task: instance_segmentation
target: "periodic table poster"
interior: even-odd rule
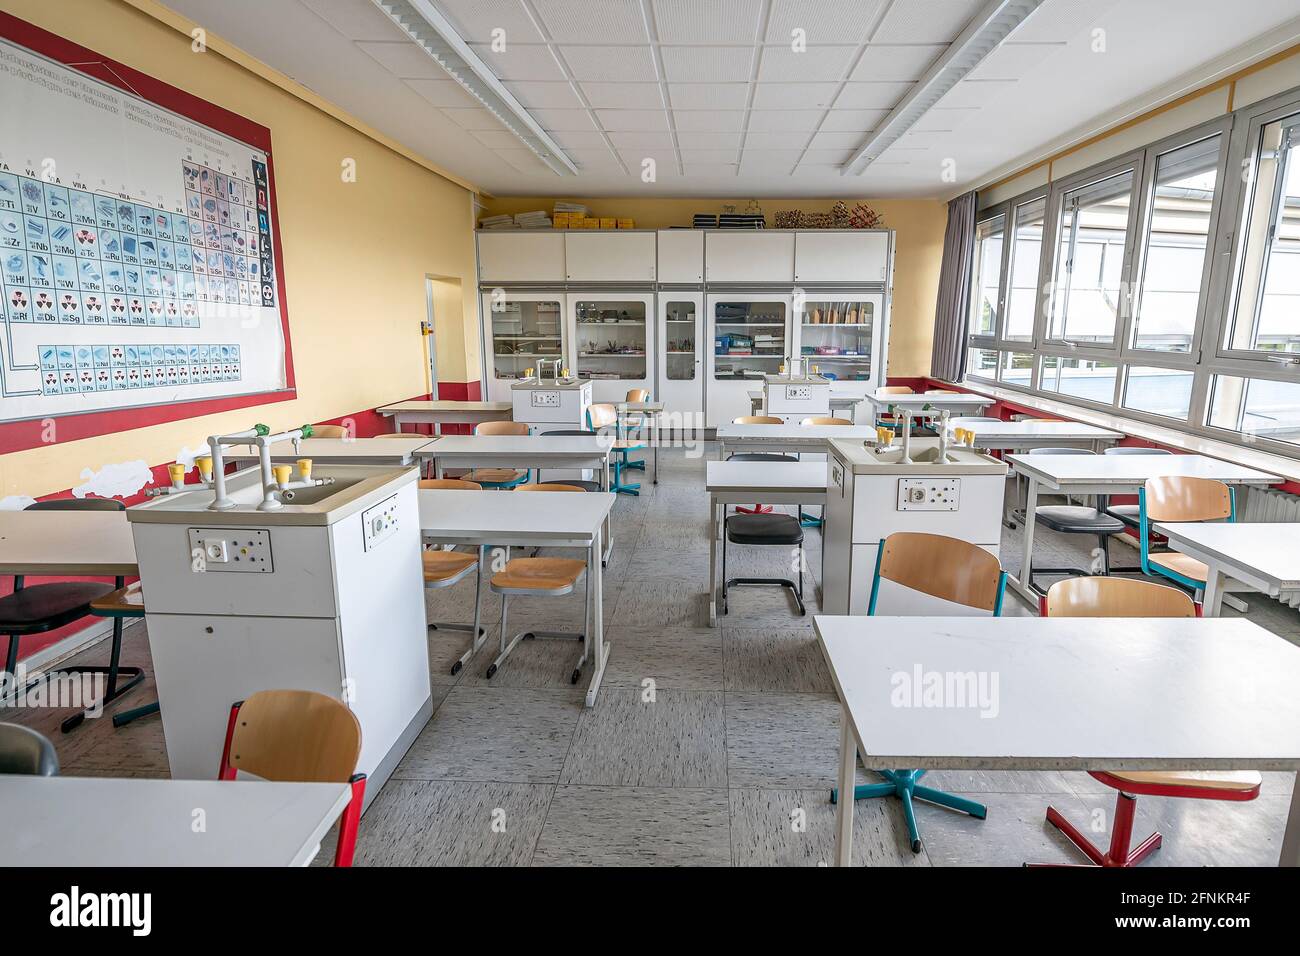
[[[273,392],[287,388],[286,343],[267,152],[0,36],[0,422]]]

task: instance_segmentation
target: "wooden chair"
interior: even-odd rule
[[[501,595],[500,652],[484,673],[490,680],[521,641],[527,639],[548,639],[579,640],[583,642],[583,650],[571,673],[571,683],[576,685],[589,655],[588,626],[590,614],[590,583],[586,574],[587,562],[580,559],[556,557],[526,557],[510,559],[502,570],[495,573],[490,580],[490,590]],[[561,597],[573,593],[579,581],[584,581],[584,627],[582,632],[568,632],[531,630],[518,633],[508,639],[508,601],[511,596],[544,597]],[[573,492],[581,489],[565,488]]]
[[[1133,867],[1161,846],[1163,836],[1157,831],[1131,849],[1131,842],[1137,795],[1147,795],[1231,801],[1250,801],[1259,795],[1262,779],[1258,773],[1237,771],[1088,771],[1093,778],[1118,791],[1109,846],[1105,852],[1095,846],[1056,809],[1049,806],[1046,820],[1062,832],[1094,865],[1106,867]],[[1115,578],[1077,578],[1056,583],[1048,592],[1046,604],[1048,616],[1075,617],[1159,617],[1190,618],[1197,615],[1197,608],[1186,594],[1174,588],[1148,582]]]
[[[351,437],[348,429],[341,425],[332,424],[312,425],[312,437],[316,438],[331,439],[345,439]]]
[[[468,631],[472,635],[469,647],[451,667],[450,674],[456,675],[482,645],[486,632],[481,626],[482,582],[482,563],[484,548],[480,546],[471,554],[452,550],[426,549],[421,552],[424,586],[426,590],[439,590],[453,586],[468,576],[471,571],[476,572],[475,612],[472,624],[438,622],[427,625],[432,630]],[[421,479],[418,484],[420,490],[445,490],[478,491],[483,489],[478,483],[462,479]]]
[[[146,613],[141,582],[137,581],[90,602],[91,615],[118,620],[144,620]],[[123,726],[137,719],[160,712],[160,703],[156,701],[114,714],[111,722],[115,728]]]
[[[879,414],[875,421],[875,427],[888,427],[894,429],[901,427],[903,422],[911,421],[908,417],[895,414]],[[884,386],[876,390],[880,394],[888,395],[895,394],[899,395],[916,393],[912,388],[905,386]]]
[[[629,434],[633,430],[642,430],[647,423],[647,415],[643,412],[628,412],[622,419],[620,424],[625,433]],[[648,389],[642,388],[632,388],[625,393],[624,403],[644,403],[650,401],[650,393]],[[628,467],[637,468],[644,470],[645,461],[634,461],[629,463]]]
[[[480,484],[484,489],[513,489],[529,480],[530,471],[505,468],[482,468],[473,470],[462,476],[467,480]],[[482,436],[526,436],[530,434],[530,428],[526,423],[511,421],[490,421],[478,423],[475,427],[475,434]]]
[[[364,798],[366,775],[355,772],[362,745],[361,727],[355,715],[344,703],[323,694],[304,690],[264,690],[231,707],[218,776],[219,780],[235,780],[241,771],[273,782],[323,782],[350,783],[352,790],[351,798],[341,817],[335,860],[336,867],[351,867]]]
[[[548,480],[548,484],[567,484],[589,492],[602,492],[602,483],[597,480],[578,478],[554,478]],[[559,429],[543,432],[548,436],[593,437],[598,433],[585,429]],[[537,477],[540,482],[541,476],[540,469]]]
[[[400,432],[378,434],[371,437],[378,439],[407,439],[429,437],[407,432]]]
[[[1105,513],[1119,520],[1128,528],[1134,531],[1138,530],[1140,526],[1140,510],[1137,502],[1114,504],[1107,502]],[[1170,450],[1161,448],[1141,446],[1114,446],[1103,449],[1103,455],[1129,456],[1168,455],[1174,454]]]
[[[533,483],[520,486],[517,490],[523,492],[586,492],[585,488],[576,485],[559,482],[549,482],[547,483]]]
[[[1098,500],[1095,507],[1070,504],[1068,498],[1064,505],[1037,505],[1035,512],[1036,523],[1059,533],[1095,536],[1098,542],[1097,555],[1100,559],[1102,575],[1109,575],[1111,570],[1108,543],[1111,536],[1123,533],[1124,525],[1120,520],[1106,513],[1104,501]],[[1032,580],[1037,576],[1047,574],[1063,574],[1086,575],[1094,573],[1091,568],[1061,567],[1035,567],[1031,569],[1029,586],[1042,595],[1046,592]],[[1027,455],[1094,455],[1089,449],[1062,447],[1029,448]]]
[[[765,415],[746,415],[737,417],[732,420],[732,424],[784,424],[784,420],[778,417]]]
[[[1216,521],[1235,521],[1235,495],[1231,487],[1217,480],[1182,476],[1163,476],[1149,479],[1139,493],[1139,526],[1141,565],[1144,574],[1162,576],[1194,591],[1204,591],[1208,570],[1205,564],[1184,554],[1174,551],[1152,553],[1150,538],[1151,521],[1185,522]]]
[[[940,535],[911,532],[897,532],[880,541],[868,610],[869,616],[878,614],[882,580],[888,580],[906,589],[970,608],[977,613],[1001,616],[1007,576],[996,557],[974,544]],[[911,849],[918,854],[922,845],[912,802],[917,799],[966,813],[978,819],[986,819],[987,807],[947,792],[917,784],[927,771],[912,769],[875,770],[886,782],[855,786],[854,800],[896,795],[901,800]],[[832,790],[831,802],[838,800],[838,790]]]
[[[639,496],[640,483],[627,483],[623,481],[623,472],[637,465],[629,461],[628,456],[630,452],[647,448],[642,440],[617,438],[618,417],[615,405],[608,403],[596,403],[589,406],[586,415],[589,430],[596,433],[612,427],[616,429],[616,435],[610,447],[619,455],[613,463],[612,492]]]
[[[852,420],[834,416],[813,416],[801,420],[800,426],[851,426],[855,423]]]

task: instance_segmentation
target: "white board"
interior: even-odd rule
[[[286,388],[285,353],[267,153],[243,142],[5,40],[0,40],[0,288],[4,329],[0,339],[0,422],[269,392]]]

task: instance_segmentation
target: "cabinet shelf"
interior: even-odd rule
[[[647,353],[643,352],[635,353],[579,353],[579,358],[644,358]]]

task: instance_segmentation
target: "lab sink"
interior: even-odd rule
[[[974,474],[986,473],[1006,474],[1006,464],[971,448],[949,444],[947,459],[940,462],[938,438],[913,438],[910,444],[910,462],[903,464],[903,450],[900,443],[883,449],[870,442],[833,439],[830,443],[832,449],[845,461],[853,474],[870,474],[891,473],[901,475]]]
[[[304,506],[309,505],[319,505],[336,495],[340,495],[359,482],[358,479],[336,479],[332,484],[302,488],[290,489],[277,494],[284,505]]]

